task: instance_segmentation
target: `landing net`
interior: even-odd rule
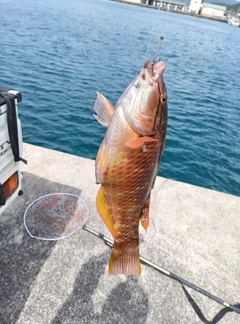
[[[84,227],[89,215],[89,211],[85,202],[79,196],[67,193],[55,193],[43,196],[37,199],[28,206],[24,214],[24,226],[31,237],[42,240],[57,240],[65,238],[75,233]]]

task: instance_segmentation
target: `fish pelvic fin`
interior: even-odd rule
[[[104,186],[101,186],[98,192],[97,197],[97,207],[98,211],[104,222],[114,238],[116,237],[116,227],[111,214],[110,208],[107,202],[105,193]]]
[[[140,260],[139,253],[139,248],[138,244],[132,248],[125,250],[127,249],[121,249],[118,247],[116,247],[116,243],[114,243],[109,263],[109,274],[114,275],[122,274],[127,275],[131,275],[140,276],[141,274]]]
[[[149,225],[150,219],[149,211],[150,207],[150,196],[149,196],[146,201],[145,205],[142,212],[141,224],[144,229],[147,230]]]
[[[98,121],[98,122],[104,126],[108,127],[111,121],[112,116],[114,112],[114,109],[112,105],[108,99],[98,92],[97,93],[97,98],[94,107],[95,113],[96,111],[97,115],[93,115]]]

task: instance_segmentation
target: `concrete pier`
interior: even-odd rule
[[[0,324],[54,324],[67,323],[71,324],[104,323],[190,324],[201,323],[185,296],[180,284],[143,264],[141,278],[118,276],[109,276],[107,269],[111,249],[104,244],[102,240],[82,229],[68,238],[57,241],[41,241],[31,238],[24,229],[23,217],[26,207],[37,198],[49,193],[64,192],[80,195],[89,207],[90,217],[87,226],[111,238],[110,234],[97,213],[95,203],[95,199],[99,186],[95,184],[94,161],[79,157],[27,144],[24,144],[24,158],[28,160],[28,166],[22,165],[24,194],[16,199],[12,204],[0,217]],[[140,254],[145,258],[195,284],[224,300],[233,304],[240,301],[240,197],[230,195],[158,177],[151,198],[150,225],[147,233],[140,227]],[[193,290],[187,288],[209,321],[224,307]],[[240,324],[240,315],[231,311],[219,323],[224,324]]]

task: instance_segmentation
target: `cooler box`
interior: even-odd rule
[[[21,175],[19,165],[20,161],[27,162],[21,158],[22,152],[22,137],[21,124],[18,115],[18,104],[22,99],[21,93],[4,87],[0,87],[0,215],[7,207],[18,195],[22,194],[21,185],[22,173]]]

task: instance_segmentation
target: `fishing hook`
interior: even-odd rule
[[[159,52],[161,45],[164,39],[163,35],[162,37],[161,35],[157,49],[154,56],[152,64],[153,63],[154,65],[157,56]]]

